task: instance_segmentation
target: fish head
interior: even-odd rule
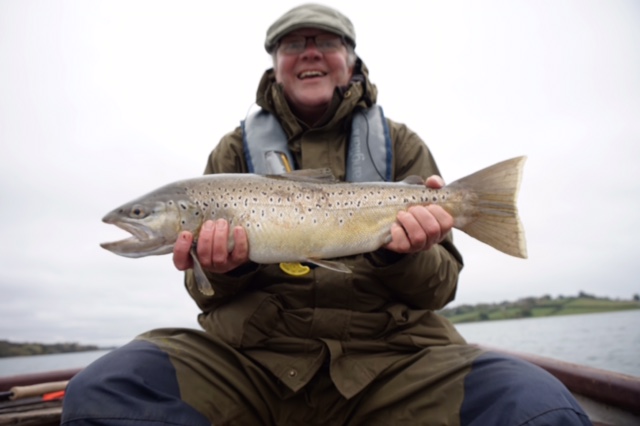
[[[201,225],[201,212],[198,206],[187,198],[185,191],[181,191],[179,187],[165,187],[123,205],[113,210],[103,217],[103,222],[114,225],[130,233],[131,237],[121,240],[112,242],[102,243],[101,247],[121,256],[134,258],[171,253],[178,236],[183,229],[194,233],[198,231]]]

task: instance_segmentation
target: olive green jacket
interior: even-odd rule
[[[374,252],[341,259],[354,273],[346,274],[317,267],[304,276],[289,276],[277,265],[247,264],[227,274],[209,274],[215,294],[207,298],[198,291],[191,270],[186,273],[186,288],[202,310],[198,320],[204,329],[236,348],[272,372],[292,393],[302,388],[325,362],[329,362],[332,379],[340,392],[348,398],[359,392],[383,370],[406,354],[428,346],[465,342],[449,322],[432,311],[443,307],[454,298],[462,261],[450,238],[428,251],[403,256],[383,249]],[[338,179],[344,180],[347,148],[354,108],[370,106],[376,102],[377,90],[368,80],[366,66],[358,59],[354,78],[348,87],[336,89],[330,108],[318,125],[310,129],[293,115],[284,97],[282,87],[275,82],[273,70],[265,71],[257,93],[257,105],[277,116],[288,138],[288,144],[299,169],[330,168]],[[396,182],[412,175],[427,176],[440,173],[430,152],[421,139],[404,125],[388,120],[394,153],[393,175]],[[204,173],[236,173],[249,171],[243,151],[242,130],[238,128],[222,138],[209,157]]]

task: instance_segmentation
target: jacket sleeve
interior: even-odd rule
[[[185,274],[185,286],[190,295],[202,311],[206,312],[211,310],[236,294],[248,285],[261,266],[250,262],[226,274],[205,273],[210,281],[214,292],[213,296],[205,296],[198,290],[193,271],[188,269]],[[225,173],[244,173],[248,172],[242,148],[242,132],[239,127],[224,136],[219,143],[211,153],[206,164],[204,174]]]
[[[451,232],[444,241],[427,251],[406,255],[381,249],[368,255],[370,262],[376,269],[375,273],[397,298],[411,306],[423,309],[439,310],[455,298],[459,273],[463,265],[462,257],[454,245]],[[437,165],[425,143],[412,131],[404,125],[389,121],[394,151],[394,177],[397,182],[411,175],[417,175],[426,178],[432,175],[440,175]]]

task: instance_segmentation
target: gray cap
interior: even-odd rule
[[[329,7],[318,4],[305,4],[294,8],[287,12],[271,25],[267,31],[265,43],[265,48],[268,52],[272,52],[281,37],[297,29],[304,28],[315,28],[328,31],[342,36],[351,44],[355,47],[355,30],[351,21],[344,15],[338,11]]]

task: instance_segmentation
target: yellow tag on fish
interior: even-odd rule
[[[279,265],[282,271],[289,275],[296,276],[301,276],[309,273],[310,269],[308,266],[297,263],[280,263]]]

